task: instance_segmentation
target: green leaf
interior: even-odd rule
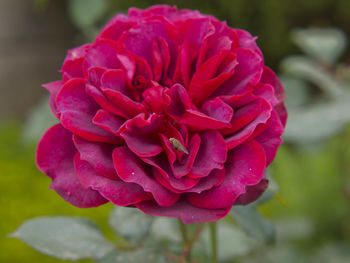
[[[162,254],[162,253],[153,249],[146,247],[133,251],[127,252],[122,252],[114,251],[110,253],[105,257],[97,262],[101,263],[164,263],[168,262]]]
[[[249,254],[250,252],[260,246],[261,246],[261,242],[249,236],[241,229],[234,225],[230,223],[225,222],[221,220],[217,224],[218,252],[219,262],[225,262],[229,260]],[[211,246],[208,228],[205,228],[202,233],[200,239],[195,243],[193,251],[193,258],[206,259],[199,262],[208,262],[208,257],[210,256]]]
[[[303,51],[319,60],[329,64],[335,63],[345,50],[347,42],[345,34],[341,31],[337,29],[331,28],[326,29],[318,28],[312,28],[308,29],[297,29],[292,32],[292,39]]]
[[[309,92],[309,88],[307,84],[304,80],[291,76],[285,75],[281,75],[279,78],[284,87],[285,91],[286,98],[285,103],[287,109],[292,110],[301,106],[305,105],[308,101],[310,96]]]
[[[341,97],[346,89],[343,83],[338,82],[337,80],[333,78],[331,74],[327,71],[319,64],[313,60],[307,57],[303,56],[292,56],[282,61],[282,68],[284,71],[286,73],[303,79],[309,81],[317,86],[325,92],[332,98],[337,98]]]
[[[141,212],[141,211],[135,208],[121,207],[116,207],[111,211],[109,219],[109,223],[112,228],[116,230],[116,232],[120,234],[128,240],[132,241],[137,243],[144,240],[148,235],[150,231],[154,218]]]
[[[40,252],[57,258],[69,260],[75,260],[87,258],[101,258],[114,249],[114,245],[105,239],[95,224],[91,221],[83,218],[63,217],[41,217],[26,221],[13,233],[9,236],[20,239],[27,244]]]
[[[151,230],[151,234],[155,239],[162,240],[169,240],[170,242],[177,243],[182,242],[181,236],[178,229],[178,225],[176,219],[174,218],[173,218],[160,217],[156,218],[152,226]]]
[[[97,21],[103,16],[106,11],[108,7],[108,0],[68,0],[69,8],[69,12],[73,23],[81,29],[85,29],[91,27],[96,24]]]
[[[314,222],[308,218],[306,217],[288,217],[288,218],[278,220],[278,221],[274,222],[275,224],[277,234],[277,238],[279,242],[284,242],[288,243],[292,240],[304,240],[311,237],[314,232]]]
[[[260,241],[263,241],[267,243],[272,243],[275,238],[275,231],[274,226],[261,215],[258,211],[255,205],[251,205],[241,206],[235,206],[231,209],[230,214],[234,217],[238,224],[247,234]]]
[[[299,144],[311,144],[321,142],[341,131],[350,120],[350,96],[343,96],[343,98],[329,103],[320,103],[316,105],[312,105],[305,109],[300,109],[296,111],[290,112],[284,136],[284,138],[288,141]]]

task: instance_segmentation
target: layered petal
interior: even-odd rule
[[[136,184],[131,183],[127,183],[120,180],[113,180],[109,178],[102,176],[95,171],[89,164],[89,163],[80,159],[79,154],[77,154],[74,159],[74,163],[77,175],[81,184],[87,188],[91,188],[95,190],[101,194],[104,198],[116,205],[123,206],[127,206],[134,205],[140,202],[147,200],[151,200],[152,196],[148,193],[144,192],[142,188]]]
[[[158,216],[175,217],[180,219],[186,224],[205,222],[216,221],[222,218],[227,215],[231,208],[221,209],[203,209],[193,205],[185,200],[180,199],[177,203],[170,207],[161,207],[156,204],[157,203],[153,201],[141,202],[135,206],[145,213],[154,216]]]
[[[259,184],[265,172],[265,153],[262,147],[257,142],[253,140],[242,145],[229,152],[227,164],[225,164],[226,174],[224,181],[217,187],[199,194],[188,194],[187,198],[190,203],[198,207],[209,209],[223,209],[231,207],[239,196],[245,192],[246,186]]]
[[[143,162],[125,146],[116,148],[113,152],[113,157],[115,168],[120,178],[125,182],[131,183],[135,183],[139,185],[143,188],[145,192],[148,192],[152,194],[154,198],[160,206],[171,206],[179,199],[180,195],[173,193],[165,188],[154,179],[149,173]]]
[[[72,138],[72,133],[65,129],[59,123],[48,130],[41,139],[37,148],[36,156],[36,160],[38,168],[52,179],[51,189],[55,190],[63,199],[75,206],[80,207],[95,207],[103,204],[108,201],[99,194],[99,193],[89,188],[84,188],[80,183],[76,174],[73,163],[73,159],[76,152]]]
[[[92,120],[99,108],[95,101],[85,93],[85,81],[82,79],[73,79],[65,83],[56,96],[56,101],[57,109],[60,114],[60,120],[62,125],[67,129],[85,139],[90,141],[107,142],[113,143],[119,140],[112,134],[93,124]]]

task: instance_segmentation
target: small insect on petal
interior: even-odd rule
[[[182,145],[180,141],[174,138],[169,138],[169,142],[170,142],[173,148],[180,152],[184,152],[185,154],[189,154],[188,150]]]

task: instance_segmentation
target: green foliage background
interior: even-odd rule
[[[333,138],[316,150],[307,151],[285,144],[281,147],[271,169],[273,176],[278,183],[280,199],[276,197],[261,208],[263,213],[277,223],[282,219],[302,218],[310,221],[311,235],[289,241],[287,245],[287,251],[292,250],[295,255],[308,255],[316,258],[321,252],[316,249],[332,246],[349,248],[350,238],[350,191],[349,186],[350,164],[350,131],[349,127],[340,135]],[[296,27],[303,27],[312,25],[321,26],[332,25],[350,33],[350,1],[343,0],[207,0],[150,1],[146,0],[97,0],[105,3],[98,16],[91,14],[91,19],[81,23],[75,23],[83,19],[75,16],[84,16],[88,13],[72,11],[74,0],[66,0],[67,15],[78,28],[77,42],[83,42],[84,38],[91,38],[99,27],[117,12],[126,11],[131,5],[143,8],[156,3],[176,4],[180,8],[198,9],[205,13],[213,14],[222,20],[227,20],[230,26],[243,28],[258,36],[258,42],[265,55],[266,63],[276,69],[281,59],[290,54],[299,52],[290,40],[290,30]],[[98,222],[107,237],[113,238],[106,225],[108,213],[113,205],[106,205],[98,208],[78,209],[65,202],[54,192],[48,189],[50,180],[36,169],[34,160],[35,144],[25,143],[21,140],[24,125],[17,120],[6,121],[2,120],[0,124],[0,183],[2,190],[0,197],[0,241],[1,247],[0,262],[65,262],[40,254],[16,239],[10,239],[5,236],[12,232],[26,219],[44,215],[73,215],[86,216]],[[259,262],[259,258],[266,254],[267,248],[265,252],[257,251],[248,257],[238,259],[238,262]],[[38,0],[34,3],[43,11],[52,4],[47,0]],[[330,251],[333,258],[343,258],[342,249]],[[288,204],[283,205],[281,198]],[[349,51],[344,59],[348,58]],[[282,247],[280,251],[286,251]]]

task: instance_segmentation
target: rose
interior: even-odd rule
[[[48,130],[39,143],[36,156],[38,168],[52,179],[51,187],[68,202],[79,207],[89,207],[98,206],[109,201],[119,206],[133,206],[150,215],[176,217],[187,223],[214,221],[224,217],[233,205],[249,203],[258,198],[267,187],[268,181],[265,177],[265,168],[271,163],[280,144],[287,116],[284,104],[284,91],[275,74],[265,66],[262,54],[253,37],[246,31],[229,27],[212,16],[202,15],[197,11],[181,10],[165,5],[158,5],[145,10],[131,8],[127,16],[120,14],[113,18],[104,28],[93,43],[84,45],[69,51],[61,68],[62,80],[43,85],[51,92],[50,105],[60,123]]]

